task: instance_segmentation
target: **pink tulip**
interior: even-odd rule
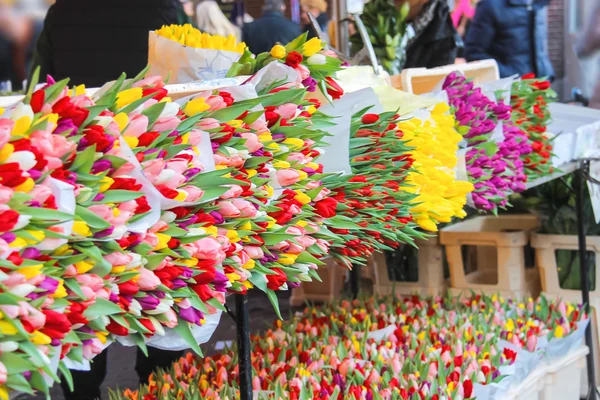
[[[236,207],[234,205],[231,201],[220,201],[218,204],[219,208],[218,210],[220,214],[227,218],[239,217],[241,213],[239,209]]]
[[[190,185],[188,185],[183,187],[180,189],[188,193],[187,194],[185,201],[190,202],[195,202],[202,198],[204,194],[204,191],[198,187]]]
[[[256,216],[257,210],[252,203],[243,199],[237,198],[232,200],[231,201],[232,205],[239,210],[241,217],[246,218],[252,218]]]
[[[245,138],[244,146],[247,148],[248,152],[253,153],[262,148],[263,148],[263,144],[259,141],[258,137],[255,133],[251,132],[245,132],[241,133],[241,135],[244,140]]]
[[[152,130],[159,132],[170,131],[176,129],[179,125],[181,121],[178,117],[173,116],[171,117],[158,118],[158,119],[153,126]]]
[[[295,170],[291,169],[284,169],[276,171],[276,176],[278,181],[280,185],[284,187],[293,185],[299,181],[301,176],[299,172]]]
[[[1,362],[0,363],[0,384],[5,384],[7,380],[8,376],[7,376],[8,374],[6,366]]]
[[[157,286],[161,284],[160,279],[151,271],[143,267],[140,267],[139,272],[139,277],[136,283],[140,288],[142,290],[146,291],[155,290]]]
[[[287,103],[282,105],[275,108],[275,112],[281,116],[281,117],[286,119],[289,120],[296,116],[296,112],[298,111],[298,107],[296,104],[288,103]]]

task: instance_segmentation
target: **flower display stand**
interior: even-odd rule
[[[385,255],[382,253],[376,253],[373,258],[374,262],[375,281],[374,288],[375,293],[379,295],[389,295],[393,293],[401,295],[408,295],[416,293],[427,295],[435,296],[444,294],[447,288],[447,281],[444,277],[444,263],[443,250],[438,237],[435,237],[428,240],[416,240],[415,243],[418,248],[418,282],[392,281],[391,282]]]
[[[533,233],[531,239],[531,245],[535,250],[536,256],[536,263],[540,273],[542,290],[549,298],[556,297],[568,302],[581,303],[582,299],[581,290],[576,290],[564,289],[560,287],[556,254],[556,250],[578,250],[578,239],[576,235],[552,235]],[[598,265],[600,262],[600,236],[587,236],[586,241],[586,250],[595,253],[596,265],[595,285],[590,290],[591,324],[595,352],[600,348],[600,331],[598,323],[599,319],[600,301],[599,276]],[[596,382],[600,382],[600,360],[595,356],[595,362]],[[587,388],[587,375],[583,373],[583,388]]]
[[[525,247],[529,241],[530,232],[538,227],[539,221],[536,217],[526,214],[522,215],[480,216],[453,225],[440,231],[440,243],[446,246],[446,252],[450,270],[451,284],[451,294],[456,295],[463,291],[472,291],[490,294],[498,293],[505,297],[520,298],[528,296],[537,297],[540,291],[539,272],[534,268],[526,271],[525,258]]]
[[[327,258],[324,265],[319,266],[318,273],[322,281],[303,282],[300,287],[292,289],[292,294],[290,298],[290,306],[302,306],[306,301],[321,302],[330,302],[339,296],[343,288],[347,270],[332,258]]]

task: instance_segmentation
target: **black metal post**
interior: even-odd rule
[[[352,269],[350,272],[350,284],[351,292],[353,299],[357,299],[360,288],[360,287],[361,266],[360,265],[354,264],[353,266],[352,264]]]
[[[240,400],[252,400],[253,396],[252,383],[252,374],[251,355],[250,334],[248,308],[248,298],[246,294],[235,294],[236,314],[237,341],[238,345],[239,369]]]
[[[574,189],[576,197],[577,228],[578,234],[579,259],[580,267],[580,280],[582,296],[582,300],[585,305],[586,312],[591,320],[590,307],[589,290],[590,286],[589,279],[589,265],[587,261],[586,236],[584,221],[584,201],[586,178],[585,180],[589,166],[589,161],[583,161],[576,172]],[[588,399],[596,400],[596,395],[595,373],[594,356],[594,349],[592,335],[591,324],[588,324],[585,334],[585,342],[589,349],[587,357],[588,389]]]

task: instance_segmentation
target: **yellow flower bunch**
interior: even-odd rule
[[[414,220],[422,229],[430,231],[437,231],[437,224],[450,222],[453,217],[462,218],[466,215],[463,208],[466,203],[466,195],[473,190],[473,186],[470,182],[456,180],[454,169],[457,162],[456,152],[462,137],[454,128],[454,117],[448,112],[449,108],[446,104],[440,103],[433,108],[429,121],[422,121],[415,118],[399,123],[398,127],[404,134],[403,139],[407,145],[415,148],[411,152],[414,172],[410,173],[405,182],[403,189],[418,196],[412,202],[416,204],[411,210]]]
[[[242,42],[238,43],[236,38],[232,35],[226,37],[219,35],[211,35],[200,31],[189,24],[183,25],[175,25],[165,26],[155,31],[156,34],[179,43],[185,46],[196,48],[221,50],[243,53],[246,48],[246,44]]]

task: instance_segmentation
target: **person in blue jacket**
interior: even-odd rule
[[[554,78],[554,71],[547,50],[547,32],[546,13],[543,12],[550,0],[481,0],[478,4],[475,15],[469,28],[465,42],[465,56],[468,61],[487,59],[496,59],[501,77],[507,77],[515,74],[522,75],[528,73],[534,73],[539,77]]]

